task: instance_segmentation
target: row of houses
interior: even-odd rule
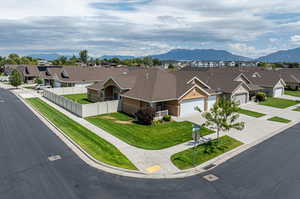
[[[190,64],[190,66],[195,67],[254,67],[258,66],[259,62],[251,61],[192,61]]]
[[[205,67],[209,68],[216,67],[256,67],[258,66],[260,62],[254,61],[218,61],[200,60],[195,60],[193,61],[163,61],[163,63],[166,69],[170,64],[171,64],[180,68],[183,68],[188,66],[191,67]]]
[[[266,92],[270,97],[279,97],[283,95],[285,87],[292,87],[298,90],[300,83],[300,69],[267,70],[262,68],[256,67],[205,68],[191,67],[184,68],[180,71],[165,70],[160,68],[132,68],[128,67],[120,68],[93,68],[64,66],[58,67],[35,67],[38,69],[33,69],[34,66],[26,66],[24,72],[28,80],[32,81],[34,77],[43,79],[44,83],[57,87],[87,87],[88,93],[88,99],[93,102],[119,100],[122,111],[129,114],[134,114],[139,110],[145,107],[149,106],[153,108],[158,112],[166,113],[175,116],[185,116],[197,113],[195,109],[196,106],[205,111],[209,111],[220,97],[224,97],[242,104],[248,103],[260,91]]]

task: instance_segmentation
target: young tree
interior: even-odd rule
[[[239,118],[238,109],[239,109],[238,104],[230,100],[227,100],[223,98],[221,98],[213,107],[210,112],[206,112],[201,115],[206,119],[206,121],[203,126],[209,127],[216,130],[217,132],[217,139],[219,143],[219,137],[220,131],[227,131],[227,132],[232,129],[243,130],[246,123],[242,122],[237,122],[238,118]],[[200,112],[202,111],[198,108],[195,108]]]
[[[86,50],[82,50],[82,52],[81,50],[79,54],[80,60],[81,62],[87,64],[88,60],[88,51]]]
[[[9,80],[10,84],[15,87],[17,87],[22,84],[22,77],[19,71],[15,69],[14,69],[11,74]]]

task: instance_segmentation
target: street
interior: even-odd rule
[[[0,88],[0,199],[76,199],[88,199],[135,198],[140,199],[145,198],[212,199],[258,198],[265,199],[286,199],[299,198],[300,192],[300,171],[299,167],[300,161],[299,149],[300,145],[300,125],[297,125],[257,146],[237,156],[209,172],[220,178],[214,182],[208,182],[202,178],[203,174],[183,179],[159,180],[139,179],[119,176],[100,171],[89,166],[79,158],[53,133],[13,94]],[[62,159],[51,161],[47,158],[56,155],[60,155]]]

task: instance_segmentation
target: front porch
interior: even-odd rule
[[[134,115],[140,110],[146,107],[152,107],[155,111],[156,112],[155,116],[156,118],[160,118],[166,115],[178,116],[179,112],[179,108],[178,103],[177,101],[173,101],[157,102],[153,103],[145,102],[139,100],[133,99],[127,97],[123,97],[122,99],[121,97],[122,107],[122,111],[130,115]]]

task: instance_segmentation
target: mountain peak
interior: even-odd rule
[[[273,63],[278,62],[296,62],[300,63],[300,48],[293,48],[295,49],[284,50],[278,51],[274,53],[272,53],[268,55],[258,58],[259,61],[269,62]]]
[[[161,60],[204,60],[217,61],[221,60],[226,61],[247,61],[252,60],[249,58],[237,55],[235,55],[229,52],[224,50],[206,49],[191,49],[193,50],[185,49],[174,49],[164,54],[152,55],[151,57],[160,59]]]

